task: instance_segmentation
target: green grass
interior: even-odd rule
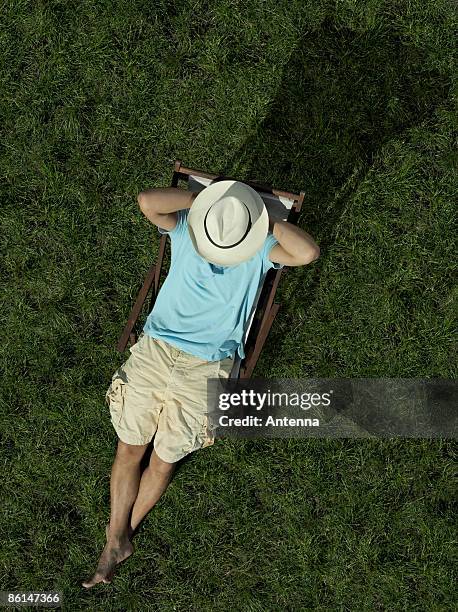
[[[146,271],[158,252],[158,234],[137,209],[136,195],[142,188],[168,186],[175,158],[190,166],[306,193],[300,225],[314,236],[322,249],[319,261],[285,275],[278,293],[282,306],[254,375],[266,377],[455,377],[456,287],[454,283],[456,172],[456,8],[450,1],[234,2],[98,2],[29,2],[8,0],[0,8],[1,76],[1,319],[2,325],[0,407],[3,478],[0,568],[2,590],[64,590],[65,610],[253,611],[348,610],[455,610],[453,464],[456,448],[452,440],[224,440],[184,460],[168,490],[142,526],[133,557],[121,568],[113,584],[86,592],[80,585],[94,567],[102,547],[109,508],[109,476],[117,440],[103,398],[113,372],[126,357],[114,349]]]

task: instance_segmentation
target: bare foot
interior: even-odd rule
[[[96,570],[92,578],[88,581],[83,582],[82,586],[86,588],[90,588],[99,582],[110,583],[115,571],[117,565],[129,557],[134,551],[132,543],[128,540],[124,541],[107,542],[102,553]]]

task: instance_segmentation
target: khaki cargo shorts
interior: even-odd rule
[[[155,435],[154,448],[159,458],[166,462],[176,462],[191,452],[214,444],[214,433],[208,428],[207,378],[229,379],[234,360],[230,357],[219,361],[207,361],[183,351],[160,339],[153,338],[142,331],[136,344],[129,348],[130,356],[115,372],[105,398],[110,410],[112,424],[120,440],[128,444],[137,445],[148,444]]]

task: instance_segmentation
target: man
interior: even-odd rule
[[[98,582],[111,582],[116,566],[133,553],[132,537],[139,524],[165,491],[178,461],[191,452],[213,444],[214,434],[207,426],[207,378],[229,378],[236,351],[242,359],[244,355],[242,338],[260,282],[271,267],[307,265],[319,257],[319,248],[309,234],[292,224],[269,218],[264,202],[254,189],[238,181],[222,180],[196,193],[175,188],[151,189],[141,192],[138,197],[140,209],[147,219],[157,226],[160,233],[169,233],[172,245],[171,267],[138,341],[131,349],[129,358],[115,373],[106,395],[110,408],[112,423],[119,438],[111,475],[111,517],[106,529],[107,541],[93,577],[82,585],[88,589]],[[154,447],[148,467],[140,475],[140,460],[154,435]]]

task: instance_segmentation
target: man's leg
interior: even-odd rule
[[[148,445],[131,445],[118,440],[118,445],[116,457],[112,468],[110,485],[111,509],[109,528],[108,540],[121,540],[125,539],[130,535],[129,524],[129,515],[138,493],[140,481],[140,463]]]
[[[148,467],[143,472],[141,479],[137,497],[133,506],[130,525],[133,532],[141,521],[152,508],[160,498],[170,482],[177,463],[168,463],[160,459],[153,449]]]
[[[111,509],[110,526],[106,545],[102,553],[95,573],[89,581],[83,582],[84,587],[89,588],[99,582],[110,582],[116,565],[133,553],[133,547],[129,538],[130,533],[129,526],[129,515],[138,492],[140,477],[140,463],[148,444],[142,445],[129,445],[119,440],[115,459],[112,467],[110,484],[111,498]]]

